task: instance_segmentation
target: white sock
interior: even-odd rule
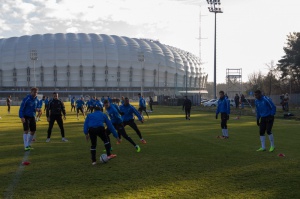
[[[265,136],[260,136],[261,146],[264,150],[265,148]]]
[[[30,146],[31,144],[31,140],[32,142],[33,135],[29,134],[28,135],[28,145],[26,146]]]
[[[23,136],[24,148],[26,148],[27,140],[27,134],[24,133]]]
[[[225,133],[225,129],[222,129],[222,136],[226,136]]]
[[[228,133],[228,129],[225,129],[225,136],[228,137],[229,137]]]
[[[274,139],[273,134],[270,134],[269,137],[270,143],[272,148],[273,146],[274,148]]]

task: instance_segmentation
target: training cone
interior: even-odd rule
[[[21,163],[24,165],[29,165],[31,163],[29,161],[25,161]]]
[[[277,157],[285,157],[285,155],[281,153],[277,155],[279,156]]]

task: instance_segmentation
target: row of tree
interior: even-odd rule
[[[242,86],[244,94],[248,95],[252,91],[259,89],[263,91],[267,95],[278,95],[286,93],[300,93],[300,32],[294,32],[287,35],[287,42],[285,47],[283,47],[285,54],[281,59],[277,61],[279,62],[275,65],[273,60],[270,64],[266,64],[269,70],[268,75],[263,75],[260,71],[248,75],[248,82],[244,82]],[[207,89],[210,95],[213,93],[213,83],[207,83]],[[217,90],[227,90],[227,84],[217,84]],[[214,97],[212,95],[207,97]]]

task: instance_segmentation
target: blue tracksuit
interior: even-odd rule
[[[107,99],[111,105],[113,103],[111,98],[109,96]]]
[[[97,100],[96,101],[95,106],[103,108],[103,103],[101,101]]]
[[[122,118],[124,122],[131,120],[135,117],[134,116],[133,114],[134,114],[138,117],[139,121],[142,121],[142,118],[138,111],[137,112],[136,108],[129,104],[127,105],[121,105],[120,107],[120,111],[124,113],[124,115],[122,115]]]
[[[145,98],[140,97],[139,100],[139,107],[146,107],[146,103],[144,99]]]
[[[44,101],[42,98],[40,101],[39,99],[38,107],[36,107],[41,109],[43,105]]]
[[[82,108],[83,106],[84,104],[85,106],[85,102],[82,100],[77,100],[76,103],[76,108]]]
[[[75,103],[75,99],[73,97],[71,100],[71,105],[74,105]]]
[[[116,105],[114,107],[114,104],[110,104],[110,107],[106,109],[107,112],[110,118],[112,123],[115,124],[119,124],[123,122],[123,121],[119,113],[120,113],[120,111]]]
[[[46,107],[47,105],[48,107],[49,101],[49,99],[47,97],[44,102]]]
[[[84,134],[87,135],[88,133],[89,128],[93,127],[94,128],[100,127],[100,126],[104,127],[104,122],[111,133],[112,132],[114,137],[117,138],[118,136],[118,135],[110,120],[108,119],[107,115],[106,115],[100,111],[96,110],[98,111],[93,112],[95,113],[88,114],[85,120],[84,125]]]
[[[19,117],[22,118],[25,116],[31,117],[35,117],[36,115],[36,108],[38,108],[39,101],[36,96],[34,99],[31,95],[27,95],[22,101],[21,105],[20,106],[19,113]]]
[[[276,107],[270,98],[266,97],[267,96],[263,96],[259,99],[256,99],[255,102],[257,117],[257,119],[260,119],[261,117],[274,116],[276,113]]]
[[[217,107],[216,114],[223,113],[225,113],[229,115],[230,113],[230,101],[228,100],[224,97],[225,98],[220,98],[218,101],[218,105]]]

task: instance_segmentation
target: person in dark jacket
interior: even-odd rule
[[[108,135],[106,133],[105,126],[104,128],[104,123],[105,123],[110,132],[114,135],[114,137],[118,139],[118,135],[114,127],[111,122],[108,118],[107,115],[101,112],[101,107],[96,106],[93,113],[87,115],[87,116],[84,123],[84,133],[86,136],[86,140],[88,141],[90,137],[91,143],[91,147],[90,149],[91,153],[92,165],[96,165],[96,153],[97,141],[97,137],[100,137],[104,144],[106,151],[108,159],[111,159],[117,156],[115,154],[111,154],[111,146]]]
[[[236,107],[237,109],[239,107],[240,99],[239,101],[240,98],[238,94],[237,93],[234,99]]]
[[[224,91],[220,91],[219,93],[219,97],[218,104],[216,112],[216,119],[218,119],[218,114],[221,113],[221,120],[222,136],[218,136],[218,138],[224,139],[228,139],[229,137],[227,125],[227,120],[229,120],[230,108],[230,102],[229,100],[225,98]]]
[[[8,96],[7,100],[6,98],[6,102],[8,109],[8,114],[10,114],[11,100],[12,102],[11,97],[12,96]]]
[[[36,131],[36,122],[35,120],[36,112],[38,109],[39,100],[37,98],[38,89],[36,88],[31,88],[31,93],[24,98],[20,106],[19,112],[19,116],[23,124],[23,128],[24,132],[23,137],[25,151],[28,151],[33,149],[31,146],[31,142]],[[27,133],[30,131],[30,134]]]
[[[153,107],[152,109],[153,101],[153,100],[151,96],[149,96],[149,100],[150,112],[153,112]]]
[[[66,113],[64,103],[59,99],[58,98],[58,93],[54,92],[53,95],[53,99],[50,100],[46,112],[47,121],[49,122],[48,133],[47,137],[46,142],[50,142],[51,132],[55,121],[56,121],[60,129],[63,143],[69,141],[65,138],[65,134],[63,124],[62,115],[62,113],[65,120],[66,118]]]
[[[269,152],[273,152],[275,148],[274,141],[273,132],[272,134],[272,129],[274,121],[274,116],[276,113],[276,107],[270,98],[267,97],[263,95],[262,94],[260,90],[256,90],[254,93],[256,98],[255,102],[256,110],[257,124],[259,127],[260,136],[261,146],[257,151],[266,151],[265,142],[265,131],[268,134],[270,142],[270,147]]]
[[[185,114],[186,120],[190,120],[190,113],[192,105],[192,104],[191,100],[186,97],[188,96],[185,96],[185,101],[184,99],[182,110],[185,110]]]

